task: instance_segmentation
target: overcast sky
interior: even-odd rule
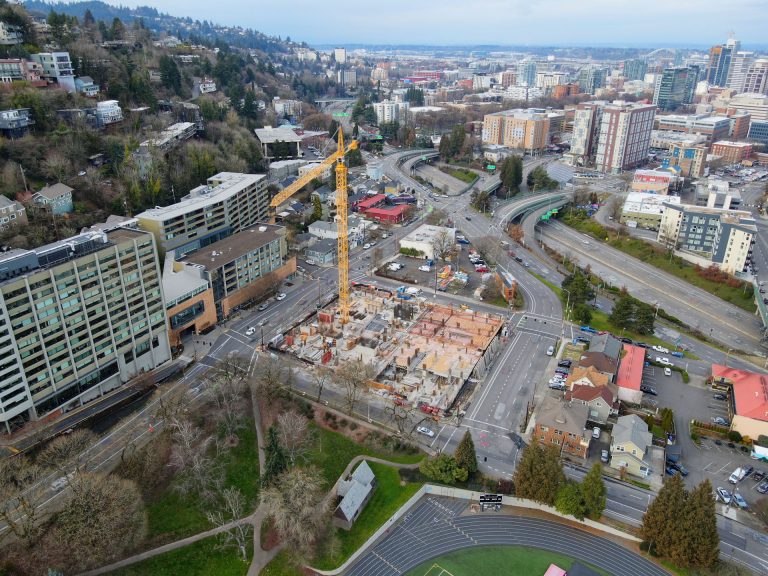
[[[174,16],[185,16],[227,25],[237,24],[270,34],[315,44],[371,43],[402,44],[610,45],[619,47],[641,45],[709,45],[723,42],[732,29],[745,47],[768,44],[768,0],[379,0],[288,0],[219,0],[193,3],[188,0],[107,0],[124,5],[151,5]]]

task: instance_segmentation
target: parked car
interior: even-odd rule
[[[633,343],[632,339],[625,337],[620,338],[621,342],[628,344],[633,344]]]
[[[763,494],[768,493],[768,481],[764,481],[758,485],[756,489],[759,493]]]
[[[603,449],[602,451],[601,449],[601,454],[600,461],[604,463],[608,463],[609,459],[609,454],[608,450]]]
[[[572,360],[568,359],[566,359],[558,362],[558,367],[570,368],[572,364]]]
[[[734,492],[732,496],[734,504],[738,506],[739,508],[743,509],[747,509],[748,507],[747,503],[746,502],[743,498],[738,492]]]
[[[368,249],[372,246],[371,245],[370,243],[366,243],[363,245],[363,249]]]
[[[720,393],[715,393],[714,395],[713,393],[713,398],[716,400],[724,401],[728,399],[727,398],[726,394]]]
[[[678,358],[682,358],[684,357],[684,353],[680,351],[675,351],[671,352],[671,355]]]
[[[722,487],[718,487],[716,490],[717,496],[718,499],[722,500],[725,504],[729,504],[731,502],[732,496],[730,492]]]
[[[284,293],[280,293],[276,296],[276,300],[279,301],[281,301],[285,299],[287,295]]]
[[[651,395],[655,396],[657,395],[657,391],[652,387],[644,384],[641,384],[640,388],[641,392]]]
[[[666,376],[670,376],[672,375],[672,371],[671,368],[667,367],[665,367],[664,370],[664,375]]]
[[[259,311],[265,311],[268,307],[268,303],[264,302],[266,303],[262,303],[257,309]]]
[[[737,484],[745,478],[746,478],[746,470],[740,467],[735,469],[729,477],[728,481],[732,484]]]
[[[667,354],[669,353],[669,349],[659,345],[656,345],[652,346],[652,349],[657,352]]]
[[[521,436],[520,437],[517,433],[511,432],[508,435],[519,450],[524,449],[527,445]]]
[[[485,273],[490,272],[490,270],[487,266],[483,265],[480,265],[475,267],[476,272],[481,273]]]
[[[419,270],[425,272],[429,272],[431,271],[431,267],[427,265],[423,265],[419,267]]]
[[[569,371],[567,368],[559,367],[557,368],[556,368],[555,372],[559,374],[568,375]]]
[[[683,477],[687,477],[689,474],[688,470],[681,464],[679,463],[672,464],[672,465]]]
[[[668,358],[664,357],[658,357],[658,355],[655,359],[656,363],[671,367],[673,366],[673,364]]]
[[[548,388],[552,389],[562,391],[566,390],[566,387],[564,383],[550,383]]]
[[[668,466],[665,467],[665,473],[670,476],[675,476],[679,473],[678,472],[674,467],[668,465]]]
[[[583,343],[587,343],[587,344],[591,342],[591,339],[587,337],[581,336],[576,336],[574,340],[577,342]]]
[[[647,349],[651,347],[646,343],[642,342],[635,342],[635,344],[634,345],[639,347]]]
[[[546,354],[549,356],[553,356],[554,354],[554,346],[550,345],[547,349]]]
[[[416,430],[420,433],[425,435],[429,437],[434,437],[435,435],[434,431],[428,428],[423,426],[419,426]]]
[[[594,427],[592,432],[593,438],[598,439],[599,439],[601,434],[601,430],[600,427]]]
[[[765,478],[765,472],[761,470],[756,470],[752,475],[752,479],[757,482],[759,482]]]
[[[712,422],[717,425],[724,426],[729,426],[730,422],[726,419],[718,416],[719,417],[712,417]]]

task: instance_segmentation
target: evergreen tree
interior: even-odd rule
[[[606,490],[602,476],[602,466],[597,462],[585,476],[581,484],[581,490],[585,505],[585,513],[589,518],[597,520],[601,516],[606,504]]]
[[[575,306],[579,304],[584,304],[588,301],[593,299],[595,295],[593,289],[586,276],[580,270],[576,269],[573,274],[564,279],[561,285],[564,290],[561,296],[564,304],[568,300],[571,306]],[[568,297],[565,290],[571,295]]]
[[[311,216],[312,222],[322,219],[323,214],[323,210],[319,195],[315,195],[312,200],[313,204],[313,210]]]
[[[573,308],[573,320],[583,325],[587,325],[591,322],[592,316],[592,312],[589,306],[585,304],[576,304]]]
[[[567,481],[558,491],[555,502],[555,508],[563,514],[571,515],[582,521],[587,510],[581,487],[576,481]]]
[[[423,475],[431,479],[447,484],[453,484],[458,481],[462,482],[467,480],[468,476],[468,471],[458,465],[455,458],[444,453],[442,453],[437,456],[423,461],[419,468]]]
[[[457,447],[455,454],[455,458],[458,465],[468,471],[469,475],[473,475],[477,472],[478,468],[477,458],[475,448],[472,437],[468,429]]]
[[[716,523],[715,502],[712,496],[712,487],[709,480],[705,480],[692,490],[688,496],[687,504],[683,520],[683,539],[680,546],[674,552],[671,558],[678,566],[687,566],[701,569],[711,567],[719,560],[719,546],[720,542]]]
[[[463,147],[466,135],[465,130],[463,125],[457,125],[452,128],[450,139],[450,154],[451,158],[456,158],[460,154]]]
[[[86,8],[83,18],[83,24],[86,26],[92,26],[95,22],[95,20],[90,10]]]
[[[125,27],[121,20],[117,17],[115,17],[112,24],[111,31],[111,36],[113,40],[123,40],[125,36]]]
[[[670,556],[673,551],[681,546],[685,538],[683,520],[686,514],[687,497],[681,476],[675,476],[667,479],[658,495],[645,512],[640,532],[641,538],[661,556]]]
[[[653,334],[655,317],[655,311],[653,307],[643,302],[637,301],[635,303],[635,312],[633,329],[640,334]]]
[[[159,65],[162,82],[165,87],[173,90],[175,94],[179,95],[181,91],[181,74],[175,60],[171,57],[166,55],[160,56]]]
[[[288,461],[284,449],[279,443],[278,432],[274,425],[268,428],[266,445],[264,449],[265,453],[265,470],[262,472],[261,479],[262,486],[267,486],[284,471],[288,468]]]
[[[531,499],[549,505],[554,505],[559,489],[565,482],[565,476],[559,458],[559,452],[556,446],[543,446],[535,442],[525,449],[516,470],[514,480],[515,492],[518,497]]]
[[[633,322],[635,306],[632,298],[628,293],[623,293],[615,304],[610,316],[611,323],[621,328],[628,328],[632,326]]]

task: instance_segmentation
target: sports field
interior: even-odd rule
[[[461,550],[433,559],[409,571],[405,576],[482,576],[489,575],[522,576],[543,576],[552,563],[566,570],[574,563],[573,559],[563,555],[534,548],[511,546],[491,546]],[[607,572],[591,567],[596,572],[605,576],[612,576]]]

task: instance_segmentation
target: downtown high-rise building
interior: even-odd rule
[[[522,85],[531,87],[535,85],[537,70],[537,63],[533,61],[529,61],[518,64],[517,79],[518,85]]]
[[[711,47],[709,54],[709,62],[706,74],[705,80],[711,85],[722,87],[726,87],[734,55],[740,50],[740,42],[730,37],[725,44]]]
[[[743,89],[743,93],[768,94],[768,59],[764,58],[760,58],[753,62],[746,74]]]
[[[678,68],[668,68],[664,70],[658,78],[655,86],[653,102],[659,110],[666,111],[671,111],[685,105],[693,103],[696,86],[699,79],[699,66],[689,66]]]
[[[602,110],[609,103],[606,101],[589,101],[578,104],[574,112],[573,128],[571,140],[571,148],[565,156],[566,161],[573,165],[588,165],[595,155],[599,138]]]
[[[727,88],[735,90],[738,93],[744,92],[744,89],[748,73],[755,60],[755,52],[739,51],[733,55],[727,81]]]
[[[605,78],[606,80],[605,70],[592,65],[590,65],[580,70],[578,77],[578,83],[582,93],[593,94],[599,89],[605,87]]]
[[[155,242],[152,234],[129,228],[115,228],[110,230],[84,233],[62,241],[29,250],[13,250],[0,254],[0,403],[0,426],[9,433],[29,422],[67,412],[114,389],[171,359],[167,323]]]
[[[617,101],[603,107],[600,122],[599,136],[595,158],[595,166],[598,171],[606,173],[619,173],[625,170],[635,168],[647,162],[652,132],[656,110],[656,106],[650,105]]]
[[[625,79],[630,81],[639,80],[643,80],[647,70],[647,61],[643,59],[630,59],[623,62],[623,75]]]

